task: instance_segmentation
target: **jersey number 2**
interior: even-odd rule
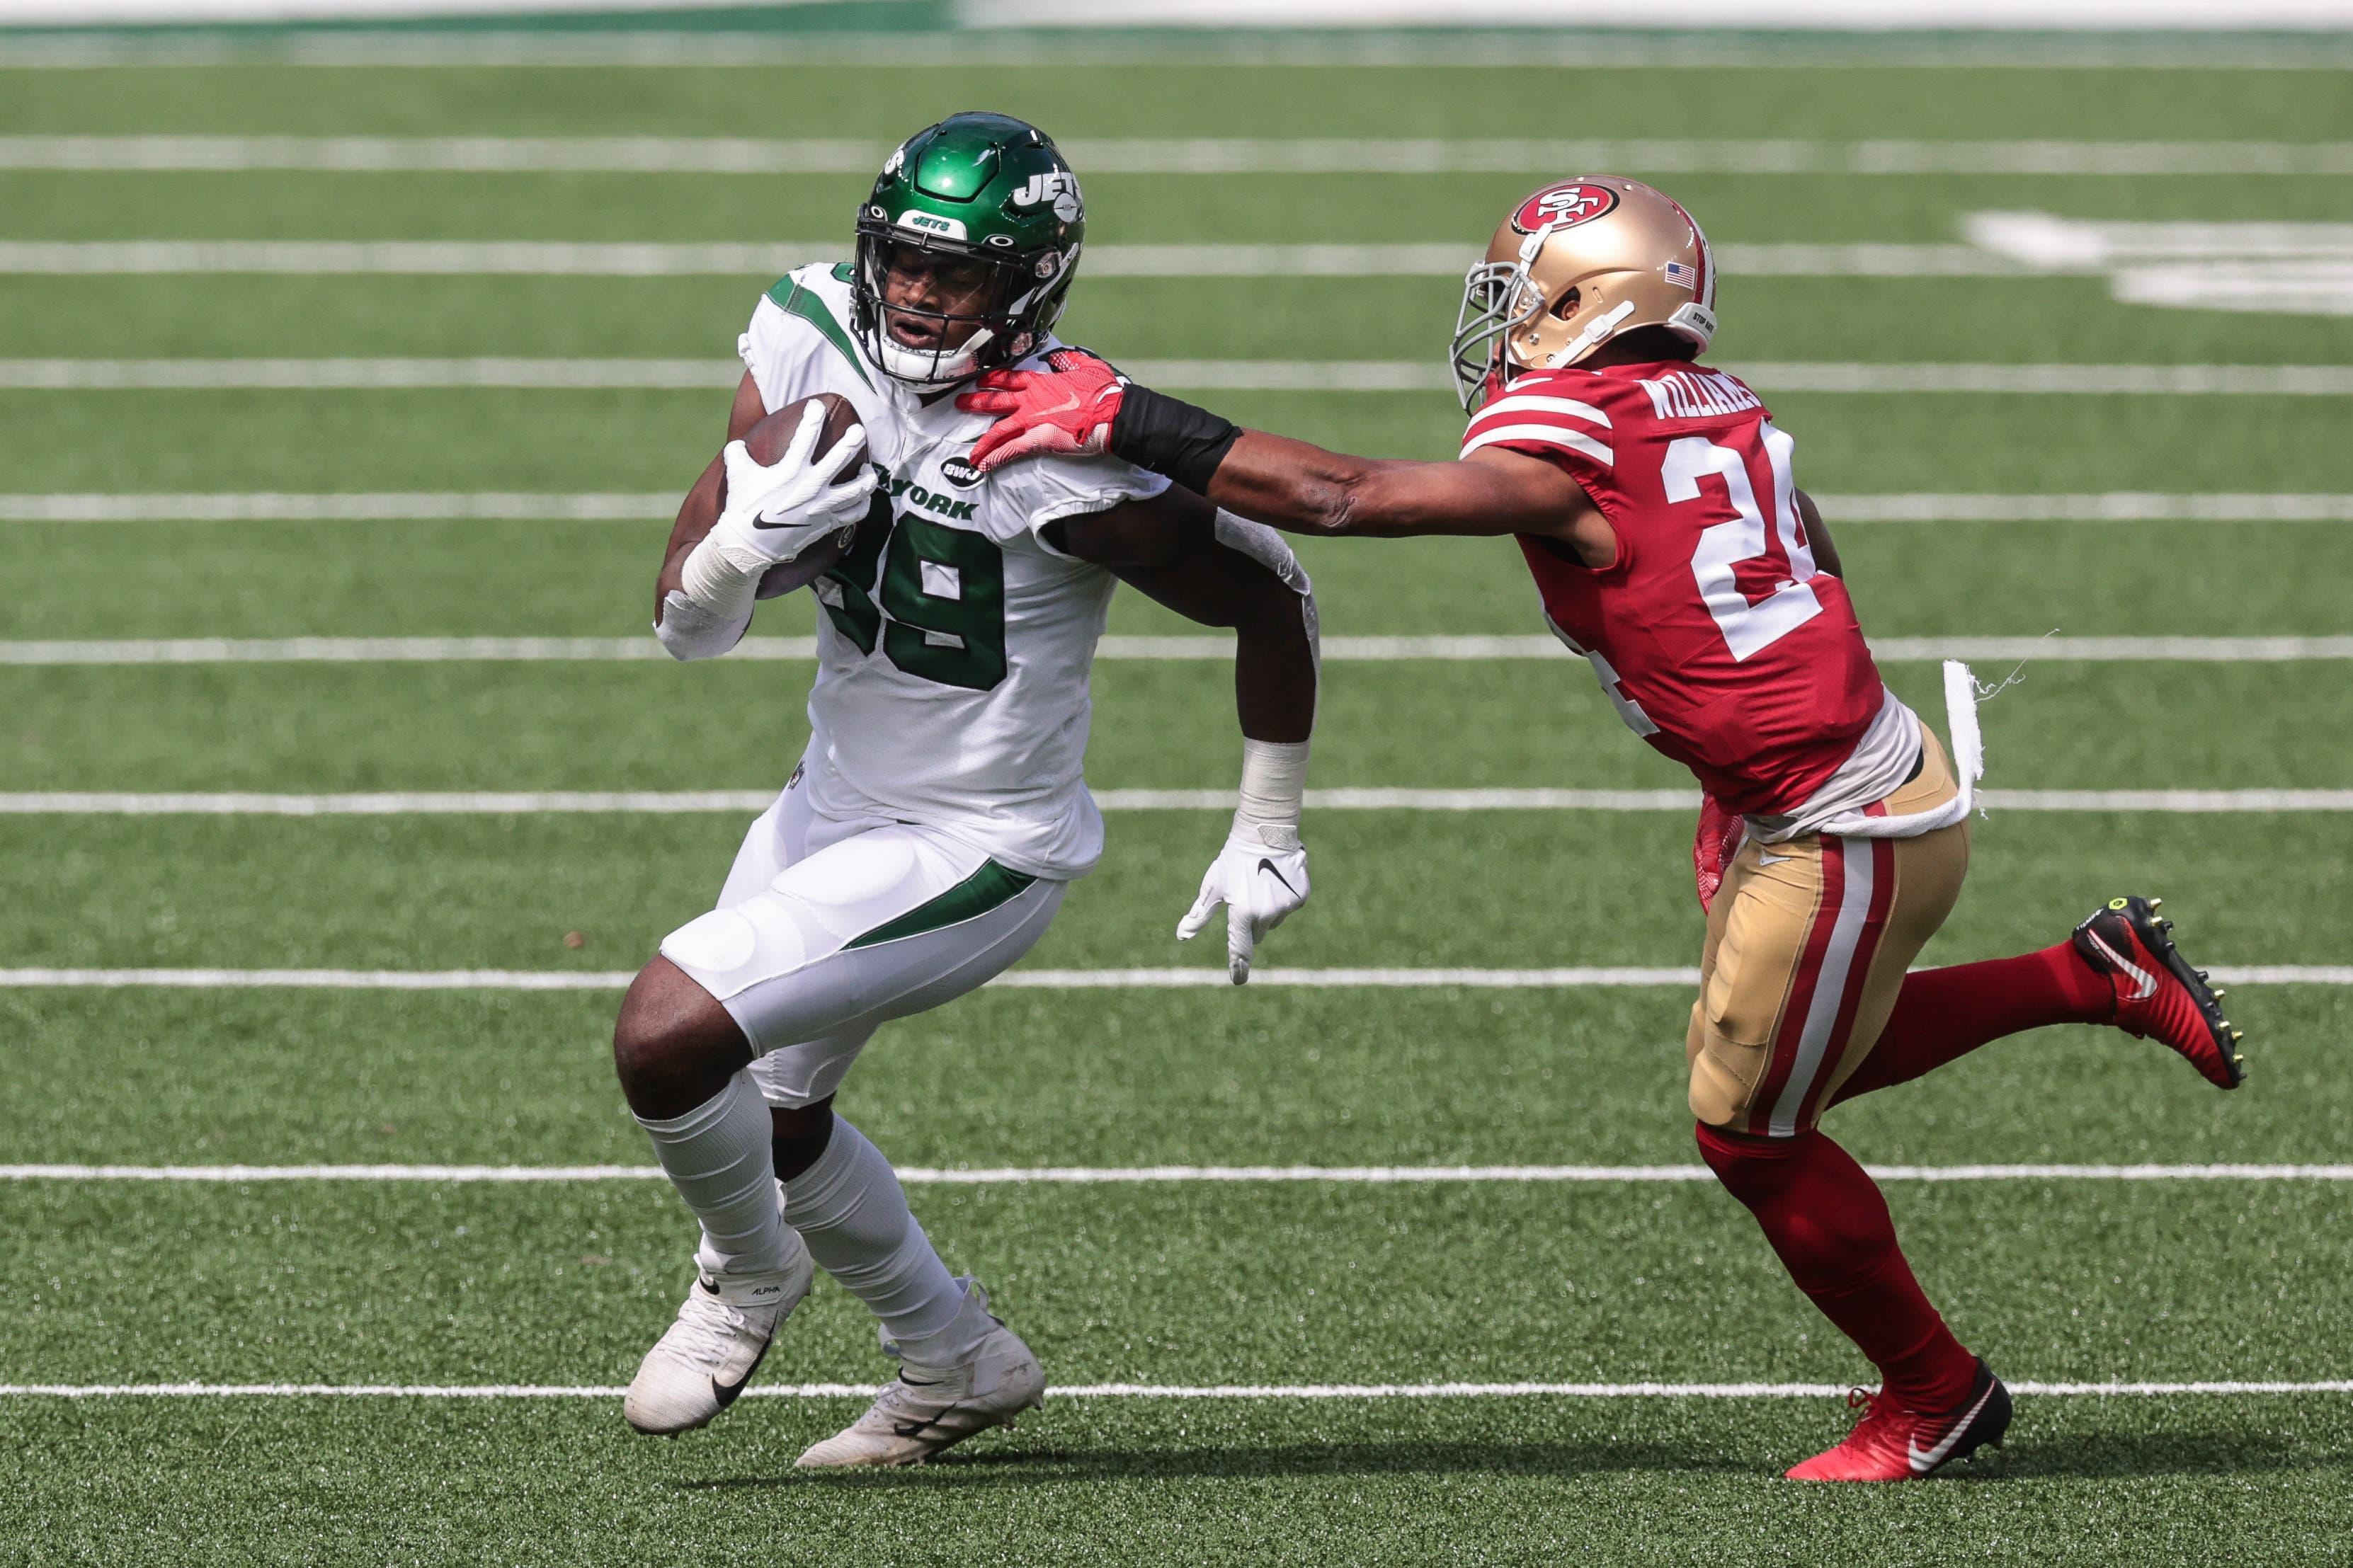
[[[1761,426],[1762,442],[1772,474],[1774,521],[1768,532],[1742,454],[1697,436],[1676,438],[1667,448],[1662,472],[1665,498],[1672,504],[1700,500],[1702,479],[1713,476],[1722,481],[1735,518],[1703,528],[1691,566],[1697,586],[1736,662],[1748,658],[1821,613],[1822,607],[1810,582],[1818,570],[1796,506],[1791,461],[1793,440],[1767,422]]]
[[[986,535],[952,529],[912,514],[893,515],[886,499],[879,496],[851,550],[822,581],[831,591],[819,597],[835,626],[867,656],[874,653],[878,643],[893,666],[916,679],[977,690],[991,690],[1007,674],[1004,605],[1005,574],[1002,551]],[[880,566],[879,604],[871,592]]]

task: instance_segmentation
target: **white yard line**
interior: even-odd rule
[[[1172,1165],[1121,1167],[895,1168],[902,1183],[923,1185],[1074,1185],[1237,1184],[1321,1184],[1348,1185],[1692,1184],[1715,1180],[1704,1165],[1465,1165],[1423,1166],[1249,1166]],[[0,1181],[127,1182],[169,1184],[330,1183],[470,1184],[528,1184],[635,1182],[666,1179],[659,1165],[539,1166],[436,1164],[129,1165],[84,1163],[0,1163]],[[2166,1164],[2030,1163],[1932,1166],[1876,1165],[1866,1168],[1875,1179],[1891,1182],[1950,1183],[2094,1181],[2107,1182],[2353,1182],[2353,1164],[2227,1163]]]
[[[331,493],[247,492],[90,492],[0,493],[0,521],[119,522],[463,521],[667,521],[679,510],[681,495],[673,492],[596,492],[554,493],[436,491]]]
[[[665,521],[676,512],[680,498],[673,492],[435,492],[325,493],[252,492],[99,492],[0,493],[0,521],[41,522],[170,521],[174,522],[452,521]],[[2063,521],[2353,521],[2353,493],[2115,492],[2060,493],[1906,492],[1814,496],[1827,515],[1841,522]]]
[[[1972,363],[1883,363],[1783,362],[1732,363],[1725,367],[1767,393],[2041,395],[2227,395],[2337,396],[2353,394],[2353,367],[2342,365]]]
[[[734,385],[744,372],[735,360],[490,358],[0,359],[0,390],[584,390],[709,391]],[[1734,363],[1725,366],[1767,392],[1892,394],[2353,396],[2353,365],[1979,363],[1801,362]],[[1453,384],[1443,366],[1421,361],[1123,360],[1122,368],[1145,384],[1188,390],[1262,390],[1375,393],[1448,391]]]
[[[26,666],[659,661],[670,657],[653,637],[321,637],[0,641],[0,665]],[[2353,636],[2276,637],[1891,637],[1873,639],[1872,649],[1881,662],[1934,662],[1950,658],[2049,662],[2298,662],[2353,659]],[[1559,642],[1545,636],[1326,637],[1320,646],[1325,661],[1355,662],[1553,660],[1568,658]],[[1211,636],[1109,636],[1100,642],[1096,658],[1109,661],[1227,661],[1232,658],[1231,639]],[[815,658],[814,638],[745,637],[728,657],[754,660],[806,660]]]
[[[1861,140],[1189,138],[1068,139],[1060,144],[1083,174],[1377,174],[1556,173],[1581,168],[1656,173],[1895,176],[1935,174],[2130,177],[2353,175],[2353,142],[1984,140],[1980,141]],[[0,135],[0,169],[54,171],[697,174],[767,175],[871,174],[892,150],[890,143],[852,140],[601,136],[566,137],[429,136]]]
[[[756,814],[773,803],[776,792],[762,790],[699,791],[368,792],[322,794],[80,792],[68,791],[0,793],[0,815],[336,816],[587,814],[640,815]],[[1625,790],[1552,788],[1422,789],[1388,787],[1331,787],[1307,790],[1305,803],[1313,810],[1406,810],[1430,812],[1545,810],[1684,814],[1697,807],[1696,793],[1677,789]],[[2171,815],[2353,812],[2353,789],[2126,790],[1981,790],[1978,797],[1989,809],[2039,813],[2125,812]],[[1101,789],[1092,795],[1107,812],[1225,810],[1234,805],[1231,789]]]
[[[19,967],[0,969],[0,989],[39,988],[295,989],[561,992],[624,990],[635,975],[628,971],[410,970]],[[1684,988],[1699,984],[1696,967],[1624,967],[1568,968],[1254,968],[1250,984],[1253,987],[1325,989],[1437,988],[1505,989]],[[994,988],[1027,990],[1227,989],[1231,984],[1224,968],[1015,969],[988,983]],[[2353,965],[2221,965],[2210,970],[2212,980],[2225,985],[2288,984],[2353,985]]]
[[[1825,515],[1841,522],[2064,521],[2068,522],[2204,521],[2353,521],[2353,493],[2182,493],[2116,491],[2102,492],[2022,494],[1907,492],[1815,496]],[[0,498],[0,518],[6,516],[6,498]]]
[[[1939,71],[1968,68],[2337,71],[2353,64],[2353,48],[2327,35],[2289,41],[2210,32],[2127,37],[1957,35],[1921,40],[1879,24],[1851,37],[1747,38],[1720,31],[1699,33],[1433,34],[1344,30],[1269,37],[1249,27],[1126,37],[1073,32],[996,37],[983,33],[571,31],[554,30],[262,32],[246,36],[92,31],[0,38],[0,69],[200,68],[238,64],[280,64],[317,68],[408,67],[766,69],[849,66],[888,70],[930,68],[968,70],[976,66],[1165,68],[1193,62],[1237,67],[1646,69],[1709,68],[1789,70],[1862,66]]]
[[[1846,1384],[1749,1383],[1529,1383],[1329,1384],[1197,1385],[1121,1383],[1050,1385],[1053,1397],[1160,1400],[1388,1400],[1536,1397],[1586,1399],[1641,1398],[1727,1400],[1838,1397],[1849,1392]],[[140,1398],[369,1398],[425,1400],[619,1399],[627,1390],[616,1385],[462,1384],[0,1384],[0,1397],[80,1399]],[[2143,1397],[2332,1394],[2353,1393],[2353,1380],[2248,1380],[2055,1382],[2019,1380],[2006,1384],[2014,1394],[2035,1396]],[[874,1386],[870,1383],[756,1384],[744,1391],[746,1397],[793,1399],[871,1399]]]
[[[0,275],[300,274],[335,275],[728,276],[769,279],[803,264],[840,259],[839,242],[713,243],[505,241],[160,240],[0,241]],[[1478,254],[1461,243],[1111,245],[1088,249],[1084,267],[1092,278],[1419,277],[1459,279]],[[1963,244],[1726,244],[1716,247],[1721,265],[1729,272],[1754,277],[2018,277],[2022,264]]]

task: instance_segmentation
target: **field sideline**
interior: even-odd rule
[[[0,604],[0,976],[1,1558],[45,1563],[1186,1562],[2341,1562],[2353,1465],[2353,448],[2338,435],[2353,384],[2353,98],[2343,40],[2052,56],[1773,55],[1618,45],[1504,70],[1461,39],[1421,66],[1289,38],[1250,67],[1100,43],[880,68],[865,46],[570,37],[368,35],[237,56],[193,41],[0,40],[0,574],[21,589]],[[2021,1394],[2010,1450],[1940,1482],[1858,1496],[1777,1479],[1841,1431],[1861,1363],[1782,1279],[1747,1218],[1694,1163],[1679,1050],[1700,933],[1688,876],[1688,780],[1635,742],[1544,628],[1510,546],[1308,544],[1330,657],[1308,826],[1317,891],[1245,990],[1171,933],[1213,846],[1237,752],[1223,641],[1123,594],[1099,668],[1089,774],[1108,807],[1111,851],[1028,963],[952,1008],[892,1026],[857,1070],[841,1109],[907,1169],[917,1213],[1043,1354],[1057,1395],[1041,1415],[914,1474],[808,1479],[789,1464],[889,1373],[860,1308],[821,1285],[737,1411],[675,1444],[634,1439],[614,1399],[688,1279],[691,1230],[610,1082],[612,990],[711,890],[803,743],[809,606],[765,607],[753,658],[673,668],[646,635],[649,576],[676,496],[717,441],[735,332],[779,256],[830,254],[880,151],[929,117],[986,102],[1063,136],[1088,186],[1091,238],[1066,334],[1241,420],[1387,456],[1445,457],[1461,430],[1440,363],[1462,259],[1524,190],[1589,157],[1666,184],[1726,249],[1720,351],[1791,430],[1895,689],[1942,724],[1934,658],[1977,660],[1990,761],[1969,893],[1925,963],[2047,944],[2112,892],[2160,892],[2249,1034],[2250,1086],[2223,1099],[2158,1047],[2081,1028],[2011,1040],[1831,1120],[1888,1191],[1926,1286]]]

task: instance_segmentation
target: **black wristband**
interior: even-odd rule
[[[1194,492],[1205,494],[1212,478],[1241,431],[1238,426],[1194,405],[1132,384],[1126,389],[1111,431],[1110,452],[1135,466],[1162,474]]]

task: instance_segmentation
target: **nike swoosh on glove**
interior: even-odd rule
[[[1256,944],[1305,902],[1310,891],[1305,852],[1293,829],[1264,830],[1238,825],[1203,878],[1198,897],[1176,928],[1178,939],[1189,941],[1208,926],[1221,904],[1227,910],[1229,968],[1233,984],[1247,983]]]
[[[1106,452],[1128,382],[1106,362],[1084,349],[1060,348],[1046,355],[1046,370],[995,370],[981,376],[973,391],[958,395],[955,405],[963,412],[998,415],[997,422],[975,443],[968,460],[983,474],[1022,458],[1042,455],[1100,456]]]
[[[812,401],[785,453],[772,465],[758,464],[742,440],[729,442],[723,454],[727,483],[726,503],[709,537],[729,563],[747,572],[790,562],[818,541],[862,519],[877,479],[864,459],[865,434],[861,426],[852,425],[826,456],[811,460],[828,413],[821,404]]]

